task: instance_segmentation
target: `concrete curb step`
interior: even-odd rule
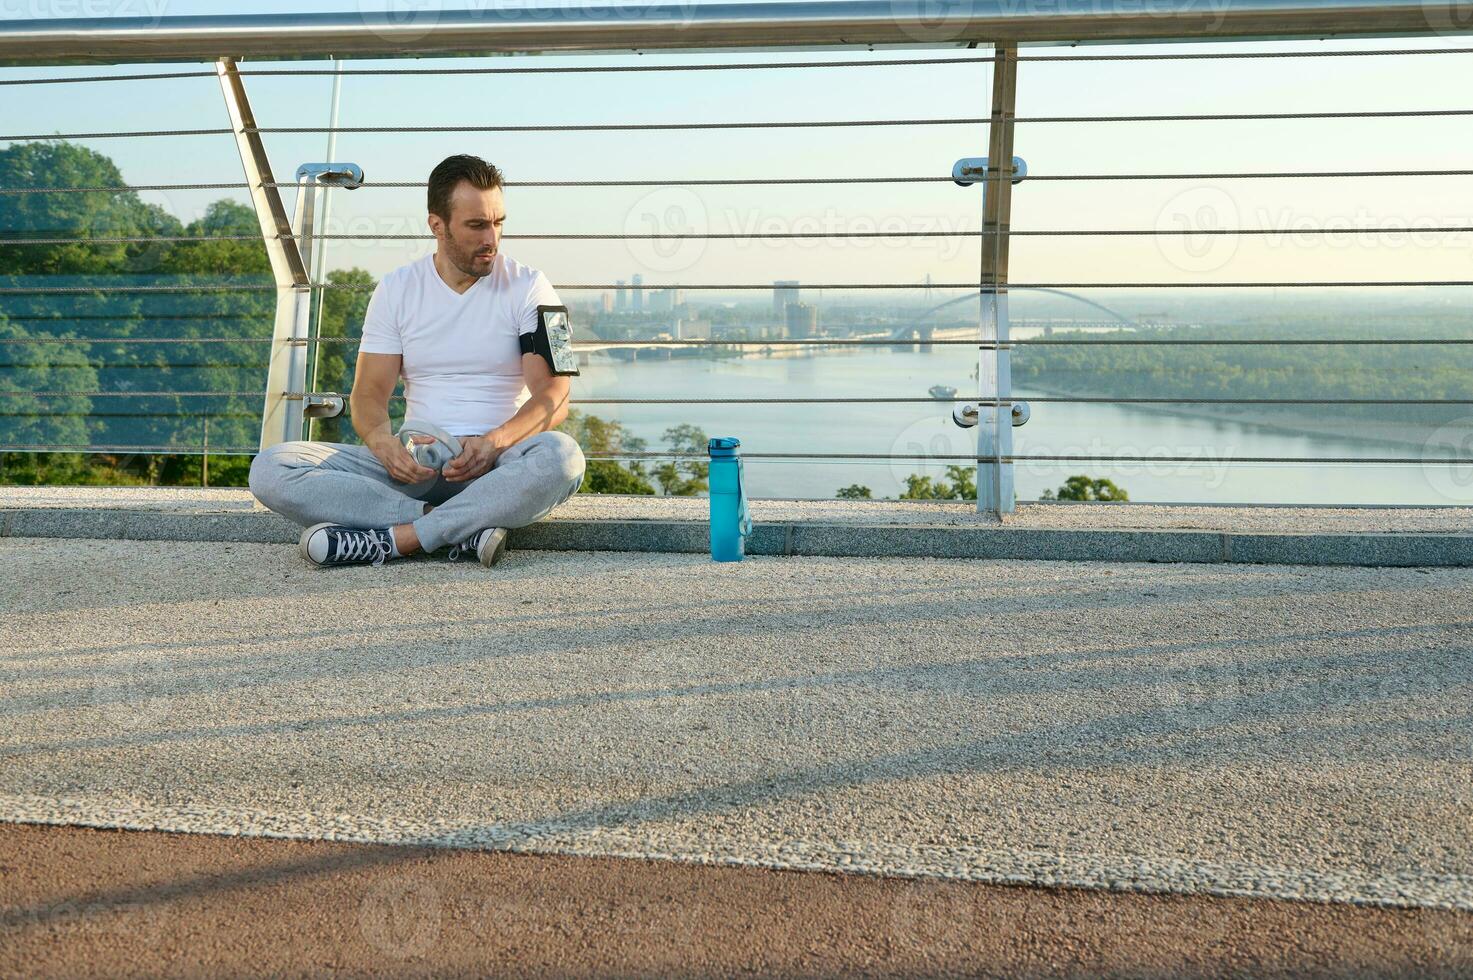
[[[1473,533],[1281,533],[1208,530],[1060,529],[1021,527],[966,527],[920,524],[872,524],[799,521],[757,524],[746,553],[771,556],[884,557],[1090,561],[1473,567]],[[140,509],[39,507],[0,509],[0,537],[111,538],[134,540],[295,543],[300,529],[269,512],[174,513]],[[708,529],[705,521],[552,519],[511,532],[510,548],[524,550],[707,553]]]

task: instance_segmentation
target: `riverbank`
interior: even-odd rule
[[[1133,411],[1162,416],[1208,420],[1277,434],[1319,438],[1421,450],[1443,426],[1409,421],[1333,418],[1317,420],[1310,414],[1335,410],[1335,405],[1288,405],[1283,412],[1264,405],[1225,406],[1180,404],[1140,403],[1119,403]],[[1026,398],[1030,396],[1096,398],[1133,397],[1103,390],[1034,385],[1015,387],[1015,395]],[[1473,436],[1473,410],[1462,426]]]

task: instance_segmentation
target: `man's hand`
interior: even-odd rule
[[[507,447],[500,445],[488,436],[461,437],[462,453],[447,464],[442,471],[443,478],[451,482],[462,482],[478,478],[491,470],[499,456]]]
[[[369,449],[384,466],[392,478],[398,482],[408,484],[422,483],[435,477],[436,471],[417,462],[400,440],[392,436],[376,439],[369,445]],[[413,441],[418,444],[434,442],[433,438],[425,436],[412,436]]]

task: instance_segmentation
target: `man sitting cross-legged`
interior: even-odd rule
[[[505,214],[501,172],[476,156],[452,156],[437,166],[428,181],[429,225],[437,240],[436,253],[386,275],[368,304],[350,402],[352,424],[365,445],[291,441],[264,450],[251,465],[250,490],[264,506],[306,527],[299,542],[302,555],[318,566],[373,563],[451,545],[451,559],[468,550],[489,567],[501,559],[507,530],[537,522],[578,491],[586,463],[575,440],[552,429],[565,419],[570,384],[532,340],[549,315],[567,316],[546,276],[498,251]],[[401,374],[409,419],[431,423],[458,439],[461,451],[439,471],[419,463],[392,431],[387,404]]]

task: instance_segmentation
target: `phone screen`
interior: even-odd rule
[[[545,328],[555,373],[577,373],[576,355],[573,349],[568,312],[559,310],[548,310],[543,312],[543,324]]]

